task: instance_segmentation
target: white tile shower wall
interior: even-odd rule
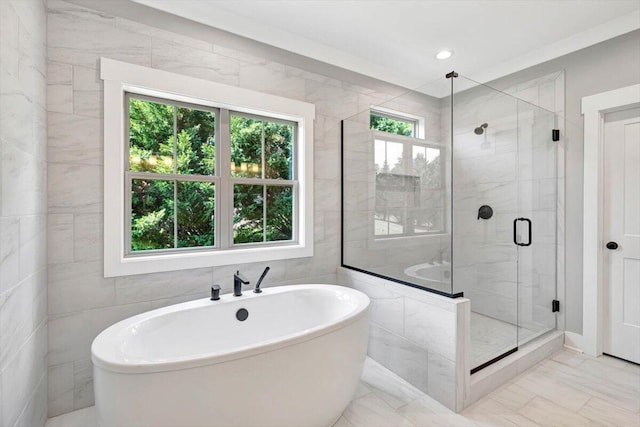
[[[468,394],[469,378],[468,352],[470,301],[464,298],[451,299],[345,268],[338,268],[338,283],[360,290],[371,298],[370,317],[370,335],[368,352],[369,356],[415,386],[451,409],[457,411],[462,409],[464,396]]]
[[[315,175],[315,257],[268,263],[272,270],[265,280],[266,285],[309,283],[335,283],[339,258],[340,202],[339,194],[340,120],[368,107],[373,101],[383,102],[398,93],[399,88],[379,83],[375,89],[363,87],[278,63],[218,44],[216,39],[204,41],[57,0],[48,0],[48,29],[49,155],[48,192],[49,224],[48,228],[49,312],[51,334],[49,338],[49,417],[91,405],[93,401],[90,362],[90,343],[102,329],[119,320],[150,309],[206,296],[211,283],[221,283],[224,293],[231,289],[233,271],[239,267],[249,278],[257,278],[267,263],[240,264],[234,266],[104,279],[102,267],[103,232],[101,219],[103,210],[102,155],[103,145],[102,122],[102,87],[98,75],[98,59],[102,56],[315,103],[317,115],[314,127]]]
[[[47,343],[46,198],[46,161],[47,147],[46,124],[46,13],[43,0],[2,0],[0,4],[0,425],[8,427],[19,426],[39,427],[45,424],[47,411]]]
[[[548,151],[556,148],[550,140],[550,130],[558,125],[563,135],[562,120],[556,123],[551,113],[541,111],[532,105],[539,105],[562,116],[564,112],[564,72],[558,72],[535,79],[510,88],[506,92],[527,102],[522,102],[498,92],[484,89],[471,90],[456,97],[456,112],[454,154],[456,161],[456,178],[454,192],[455,215],[454,222],[455,255],[454,262],[455,291],[462,291],[471,299],[473,311],[534,330],[540,330],[555,326],[555,317],[550,314],[551,301],[556,295],[553,283],[556,278],[560,296],[564,285],[563,253],[564,243],[564,154],[562,142],[557,146],[557,160]],[[518,254],[516,247],[512,242],[512,220],[518,216],[530,217],[534,224],[536,245]],[[494,208],[494,217],[488,221],[477,221],[477,209],[485,203]],[[483,122],[490,124],[485,133],[479,136],[472,131]],[[556,261],[556,237],[553,232],[557,232],[558,256]],[[552,179],[557,172],[558,180]]]

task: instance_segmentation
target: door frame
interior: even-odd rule
[[[602,356],[605,308],[603,304],[604,288],[604,271],[603,228],[604,220],[603,205],[604,169],[604,118],[606,113],[640,106],[640,83],[582,98],[581,108],[584,119],[584,128],[583,235],[583,351],[590,356]]]

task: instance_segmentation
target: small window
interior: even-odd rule
[[[370,115],[370,129],[374,130],[398,135],[414,137],[417,136],[417,121],[410,119],[374,111],[372,111]]]

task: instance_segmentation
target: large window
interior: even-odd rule
[[[275,242],[291,241],[295,238],[294,208],[297,182],[294,169],[295,123],[264,117],[237,113],[232,111],[128,94],[128,115],[127,120],[129,131],[127,184],[130,186],[126,203],[130,227],[126,235],[129,240],[129,253],[153,250],[173,250],[191,248],[228,248],[243,244],[271,244]],[[221,210],[227,210],[233,224],[215,220]],[[230,118],[230,126],[218,126],[220,114]]]
[[[104,179],[105,203],[105,277],[113,276],[313,256],[313,170],[312,153],[314,106],[307,103],[106,59],[101,60],[101,75],[105,83],[105,156]]]
[[[444,229],[444,194],[442,150],[439,145],[414,136],[419,132],[417,120],[396,115],[382,114],[372,110],[370,125],[374,135],[374,159],[376,175],[375,219],[374,234],[376,238],[395,237],[441,233]]]

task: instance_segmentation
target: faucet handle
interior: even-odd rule
[[[210,299],[215,301],[220,299],[220,296],[219,296],[221,288],[220,285],[216,284],[213,284],[211,288],[211,297]]]
[[[241,284],[245,284],[246,285],[251,283],[249,281],[239,270],[233,275],[243,283]]]

